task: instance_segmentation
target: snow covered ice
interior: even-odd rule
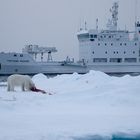
[[[33,75],[32,79],[35,83],[37,87],[53,94],[54,95],[50,95],[32,92],[21,92],[19,88],[16,92],[7,92],[7,86],[0,86],[0,140],[77,140],[112,139],[119,136],[123,137],[134,138],[140,139],[140,76],[133,77],[128,75],[121,77],[116,77],[107,75],[101,72],[95,71],[90,71],[89,73],[82,75],[76,73],[70,74],[57,75],[56,77],[50,78],[42,74]],[[2,85],[7,83],[0,83]]]

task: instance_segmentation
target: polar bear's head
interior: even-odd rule
[[[35,85],[31,78],[27,75],[24,75],[23,80],[24,78],[24,84],[26,89],[29,90],[30,90],[30,89],[35,87]]]
[[[30,81],[29,86],[30,90],[32,88],[36,88],[35,83],[34,85],[33,81]]]

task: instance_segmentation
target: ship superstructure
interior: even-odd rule
[[[41,54],[41,61],[43,61],[43,57],[46,52],[48,54],[47,61],[50,62],[48,61],[53,61],[52,56],[51,54],[58,51],[57,50],[55,47],[40,47],[39,45],[35,45],[29,44],[30,45],[26,45],[25,48],[22,49],[23,54],[24,53],[31,54],[34,59],[36,60],[37,59],[37,55],[40,54]]]
[[[80,61],[84,63],[90,67],[90,69],[94,69],[103,71],[108,73],[112,73],[114,72],[118,73],[125,72],[140,72],[140,23],[138,22],[135,23],[135,30],[133,33],[134,34],[133,39],[130,39],[130,36],[131,32],[130,32],[126,30],[118,30],[117,28],[118,14],[118,3],[114,2],[112,7],[110,11],[112,15],[112,19],[108,21],[106,30],[98,30],[98,26],[94,29],[86,30],[88,29],[83,29],[78,32],[77,37],[78,35],[79,45],[79,51]]]

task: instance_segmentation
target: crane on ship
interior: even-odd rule
[[[35,60],[36,59],[38,54],[41,54],[41,61],[43,61],[43,59],[44,53],[48,53],[48,56],[47,61],[52,61],[52,57],[51,53],[54,52],[52,53],[57,52],[57,49],[54,47],[40,47],[39,45],[35,45],[29,44],[30,45],[26,45],[25,48],[22,49],[23,54],[24,53],[27,53],[35,56]]]

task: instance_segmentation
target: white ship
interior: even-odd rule
[[[116,74],[117,73],[140,73],[140,23],[138,22],[135,23],[135,32],[130,32],[126,30],[117,30],[118,12],[118,3],[114,2],[112,7],[110,11],[112,14],[112,18],[108,21],[106,30],[98,30],[98,26],[94,29],[87,30],[87,29],[81,29],[77,34],[79,42],[79,57],[80,57],[78,62],[73,61],[68,58],[64,61],[59,62],[57,61],[53,61],[50,53],[57,52],[56,48],[52,47],[40,47],[37,45],[28,45],[24,48],[22,53],[8,53],[0,52],[0,75],[9,75],[14,73],[27,74],[34,74],[38,73],[51,74],[56,74],[71,73],[75,72],[80,73],[85,73],[91,70],[95,70],[102,71],[106,73]],[[41,56],[41,62],[36,61],[36,57],[39,53]],[[48,56],[47,61],[43,61],[43,57],[46,52]],[[133,33],[133,39],[130,39],[130,34]]]
[[[96,29],[91,29],[89,30],[85,29],[81,29],[77,34],[79,42],[79,49],[80,61],[84,62],[88,67],[88,69],[100,70],[106,73],[140,73],[140,23],[138,22],[135,23],[135,32],[130,32],[126,30],[117,30],[118,12],[118,3],[114,2],[112,8],[109,10],[112,14],[112,19],[108,21],[107,26],[107,30],[98,30],[98,18],[96,22],[96,25],[97,23]],[[131,35],[133,33],[133,37],[134,38],[130,39],[130,33]]]

